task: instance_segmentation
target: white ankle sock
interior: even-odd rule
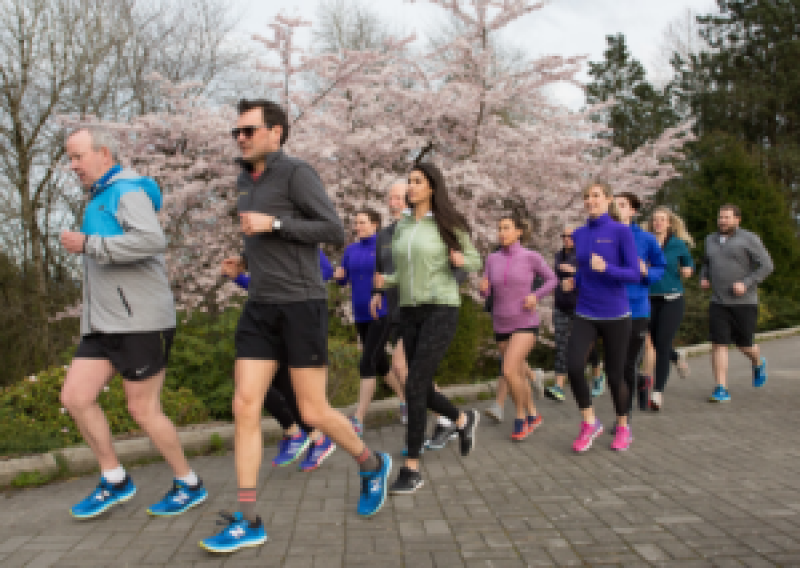
[[[125,480],[126,476],[126,472],[123,466],[119,465],[117,468],[110,470],[104,471],[102,474],[103,478],[108,482],[112,484],[118,484]]]
[[[447,418],[447,417],[443,416],[439,416],[438,420],[438,424],[439,424],[445,427],[449,427],[452,425],[452,421]]]
[[[176,478],[177,480],[182,482],[190,487],[195,487],[199,483],[199,479],[197,475],[196,475],[194,471],[190,471],[190,473],[185,476]]]

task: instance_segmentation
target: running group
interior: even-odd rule
[[[237,208],[243,240],[242,253],[222,261],[221,272],[249,293],[235,333],[234,458],[238,490],[232,513],[223,513],[224,530],[199,542],[209,552],[230,552],[265,543],[268,535],[256,509],[263,446],[261,420],[264,405],[280,422],[285,434],[273,463],[280,466],[300,461],[300,470],[315,470],[338,446],[354,458],[361,476],[357,513],[367,518],[381,511],[388,494],[412,494],[424,485],[419,462],[425,449],[439,449],[456,439],[462,457],[473,452],[480,415],[475,409],[460,409],[437,388],[433,379],[459,324],[460,283],[483,267],[480,289],[490,309],[502,365],[497,399],[486,413],[501,421],[508,393],[515,409],[511,439],[521,442],[543,423],[530,386],[543,387],[526,361],[539,336],[540,322],[537,308],[547,294],[555,293],[556,383],[546,392],[562,401],[567,378],[583,419],[572,449],[587,452],[603,429],[591,404],[607,382],[615,411],[612,450],[625,451],[632,444],[631,412],[637,391],[641,409],[663,410],[671,362],[684,374],[689,370],[671,347],[685,310],[683,279],[692,276],[691,238],[679,217],[667,208],[656,208],[643,229],[633,222],[643,204],[634,193],[614,194],[608,183],[590,182],[584,190],[585,225],[564,227],[553,267],[539,254],[525,247],[529,224],[515,213],[500,217],[497,232],[498,248],[483,263],[470,238],[470,224],[451,202],[444,176],[432,162],[415,163],[405,179],[386,189],[392,222],[383,228],[380,214],[368,208],[355,214],[356,241],[346,248],[339,267],[332,267],[319,246],[345,244],[345,228],[313,167],[282,152],[290,130],[282,107],[266,100],[241,100],[232,136],[241,153]],[[70,133],[65,144],[71,167],[90,196],[80,231],[63,231],[60,241],[67,252],[83,257],[83,296],[80,343],[63,384],[61,399],[100,464],[99,486],[69,511],[77,519],[91,519],[134,497],[137,488],[114,452],[109,424],[96,399],[115,373],[122,375],[129,412],[172,468],[175,478],[163,499],[146,509],[151,516],[177,516],[207,500],[208,491],[187,461],[173,423],[161,410],[160,395],[177,320],[164,259],[167,242],[158,220],[162,199],[156,182],[121,167],[117,143],[110,131],[93,124]],[[767,383],[767,369],[754,338],[758,310],[757,287],[772,271],[772,261],[757,236],[739,227],[741,212],[732,204],[719,208],[718,231],[706,238],[700,285],[711,290],[710,331],[715,388],[711,401],[727,402],[727,348],[732,342],[751,360],[755,388]],[[359,402],[350,418],[331,407],[327,398],[327,279],[351,290],[352,310],[361,345]],[[403,465],[391,481],[392,456],[365,445],[362,426],[380,375],[399,396],[406,433]],[[427,410],[438,415],[434,431],[426,437]],[[584,369],[591,360],[594,379],[587,383]],[[597,358],[601,340],[604,374]]]

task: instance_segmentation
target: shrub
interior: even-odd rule
[[[66,373],[65,367],[55,366],[0,391],[0,455],[46,451],[82,442],[82,438],[72,419],[60,403],[60,392]],[[166,414],[179,426],[207,421],[208,414],[202,402],[185,388],[174,390],[166,387],[162,392],[162,405]],[[116,378],[100,393],[99,402],[104,410],[113,434],[120,434],[139,430],[138,426],[129,415],[121,378]]]

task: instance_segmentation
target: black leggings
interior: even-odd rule
[[[285,364],[281,364],[278,369],[271,385],[264,400],[264,407],[279,423],[284,430],[289,429],[292,425],[297,424],[301,429],[307,433],[311,433],[313,429],[303,422],[294,391],[291,384],[291,380],[288,368]]]
[[[388,318],[384,317],[377,320],[372,320],[364,322],[356,322],[356,326],[362,345],[362,352],[359,367],[359,371],[361,379],[370,379],[387,375],[391,367],[389,359],[385,349],[389,336]]]
[[[631,329],[625,365],[625,382],[629,391],[629,396],[628,413],[633,407],[633,398],[636,391],[636,381],[644,350],[644,346],[648,331],[649,323],[649,318],[638,318],[631,321]]]
[[[407,433],[408,458],[418,459],[424,442],[426,423],[426,410],[429,409],[456,422],[460,415],[459,410],[443,395],[435,390],[433,380],[439,364],[445,355],[457,329],[459,311],[458,307],[433,305],[400,308],[400,331],[407,359],[408,373],[406,384],[406,398],[408,414]]]
[[[656,354],[655,377],[654,391],[663,392],[669,377],[671,362],[677,362],[677,355],[672,348],[672,343],[681,324],[685,309],[685,300],[683,296],[672,300],[667,300],[662,297],[650,296],[651,310],[650,335]]]
[[[584,410],[592,407],[592,399],[590,390],[584,374],[589,352],[599,336],[603,339],[606,373],[607,378],[617,416],[627,416],[629,401],[628,387],[624,379],[624,371],[632,323],[629,317],[610,320],[594,320],[575,315],[568,344],[568,376],[573,394],[580,409]]]

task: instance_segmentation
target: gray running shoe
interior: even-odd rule
[[[498,423],[502,423],[503,419],[503,409],[496,403],[498,402],[493,402],[489,407],[484,410],[484,413]]]

